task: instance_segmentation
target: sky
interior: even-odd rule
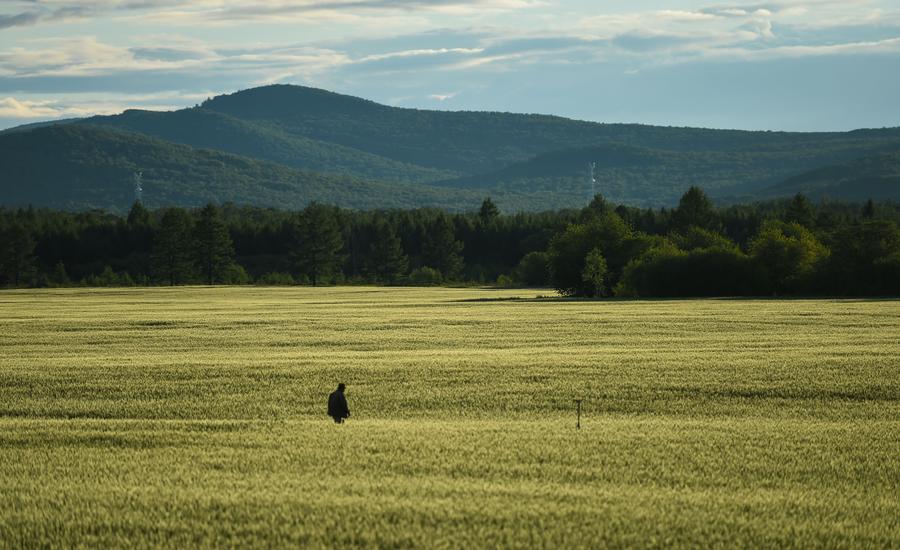
[[[211,96],[273,83],[301,84],[349,94],[400,107],[544,113],[594,121],[762,130],[821,131],[900,125],[900,0],[790,0],[754,3],[665,0],[0,0],[0,128],[43,120],[115,113],[130,108],[165,110],[192,106]]]

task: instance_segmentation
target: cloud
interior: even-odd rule
[[[428,98],[440,102],[444,102],[448,100],[452,99],[457,96],[460,92],[450,92],[452,93],[436,94],[432,94],[428,95]]]
[[[0,98],[0,117],[4,118],[23,119],[52,118],[56,118],[63,115],[59,110],[53,107],[53,102],[42,102],[25,100],[21,101],[10,96],[5,98]]]
[[[39,13],[33,12],[24,12],[12,15],[4,15],[0,14],[0,29],[1,29],[19,26],[32,25],[39,21],[41,17]]]
[[[249,21],[264,21],[285,23],[300,20],[323,20],[341,18],[381,17],[388,13],[413,14],[421,13],[448,16],[457,16],[512,11],[546,5],[547,0],[241,0],[98,0],[8,0],[26,11],[3,14],[0,6],[0,28],[91,17],[123,17],[142,22],[155,21],[196,26],[200,24],[244,24]]]
[[[141,93],[168,94],[158,105],[187,105],[200,93],[211,95],[267,83],[300,83],[406,104],[432,108],[443,102],[455,107],[479,108],[482,104],[504,109],[503,98],[519,95],[537,99],[539,85],[593,89],[599,86],[612,89],[672,67],[691,68],[738,63],[864,56],[896,57],[900,51],[900,7],[891,0],[835,0],[713,1],[699,6],[687,0],[666,3],[667,9],[646,9],[624,0],[594,3],[542,0],[0,0],[0,36],[0,97],[16,98],[3,104],[8,112],[63,112],[66,117],[80,107],[87,112],[131,104]],[[164,36],[159,34],[160,23],[174,24]],[[462,97],[443,90],[466,90]]]
[[[35,25],[42,22],[58,22],[84,18],[89,16],[93,12],[88,7],[74,5],[72,6],[65,6],[55,9],[48,9],[44,8],[16,13],[0,13],[0,29]]]

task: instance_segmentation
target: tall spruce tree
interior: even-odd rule
[[[395,283],[397,279],[405,274],[408,268],[408,259],[402,247],[402,243],[392,226],[382,220],[378,220],[373,229],[373,239],[371,243],[367,260],[367,272],[379,282]]]
[[[195,228],[197,251],[197,256],[203,278],[208,285],[223,281],[228,270],[234,264],[234,246],[219,208],[212,204],[208,204],[200,211],[198,221]]]
[[[311,203],[300,214],[295,223],[294,232],[294,248],[292,256],[293,262],[298,272],[309,277],[311,283],[315,286],[321,282],[322,277],[334,273],[338,268],[344,257],[340,253],[344,243],[340,227],[338,223],[336,209],[316,203]]]
[[[500,213],[498,208],[491,198],[487,197],[483,201],[479,211],[479,220],[482,225],[486,226],[491,224],[499,217]]]
[[[23,283],[23,279],[34,269],[34,252],[36,244],[27,227],[17,222],[0,232],[0,270],[10,284],[16,287]]]
[[[150,223],[150,214],[140,201],[135,201],[132,206],[127,217],[127,225],[131,228],[144,226],[148,226]]]
[[[876,212],[876,208],[873,200],[870,197],[865,204],[862,211],[862,217],[867,220],[874,220]]]
[[[715,230],[719,224],[717,215],[711,201],[702,189],[693,185],[680,199],[678,207],[674,210],[672,218],[674,229],[685,229],[691,226],[696,226],[705,229]]]
[[[172,286],[189,282],[195,273],[196,262],[194,255],[193,221],[190,216],[185,210],[178,208],[170,208],[165,211],[155,236],[151,258],[152,268],[155,278]]]
[[[422,257],[424,265],[438,269],[445,279],[453,279],[459,276],[464,266],[464,262],[461,256],[464,244],[456,239],[452,221],[446,215],[441,214],[428,226],[425,240],[423,244]]]
[[[802,193],[797,193],[788,205],[785,215],[785,221],[796,223],[807,228],[812,228],[815,221],[815,213],[812,206],[807,198]]]

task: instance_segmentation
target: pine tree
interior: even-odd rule
[[[135,201],[132,206],[127,217],[127,224],[129,228],[144,227],[149,225],[150,221],[150,212],[144,207],[140,201]]]
[[[401,276],[405,274],[408,268],[408,259],[403,250],[401,241],[392,227],[383,220],[379,220],[375,225],[373,232],[373,240],[371,244],[367,260],[367,272],[378,281],[393,283]]]
[[[797,193],[792,199],[788,206],[785,216],[785,221],[797,223],[810,229],[814,225],[815,215],[813,209],[808,200],[803,194]]]
[[[197,255],[202,275],[208,285],[223,281],[227,272],[234,262],[234,246],[227,227],[221,215],[219,208],[212,204],[208,204],[200,211],[198,221],[195,229],[197,249]]]
[[[871,220],[875,218],[876,210],[874,202],[870,197],[864,206],[862,213],[862,216],[864,219]]]
[[[55,265],[51,276],[51,280],[54,285],[59,286],[65,286],[71,283],[63,261],[58,261]]]
[[[294,241],[293,262],[300,273],[309,277],[311,283],[315,286],[320,282],[322,277],[330,274],[337,270],[344,257],[339,253],[343,246],[343,239],[336,215],[335,209],[315,203],[312,203],[302,211],[295,224],[294,231]]]
[[[702,189],[693,185],[680,199],[678,207],[673,213],[673,224],[675,229],[685,229],[691,226],[695,226],[707,229],[716,229],[717,225],[717,216],[711,201]]]
[[[498,218],[500,213],[498,208],[491,198],[487,196],[484,200],[480,208],[479,215],[479,219],[482,225],[488,226]]]
[[[193,225],[190,215],[184,210],[179,208],[172,208],[165,211],[155,237],[151,259],[155,276],[173,286],[187,282],[193,277],[195,271],[194,244],[192,231]]]
[[[34,267],[34,252],[36,244],[29,230],[20,223],[14,223],[0,234],[0,270],[13,285],[17,287],[21,284],[23,279]]]
[[[425,241],[423,245],[423,263],[427,266],[437,269],[447,279],[453,279],[461,273],[464,263],[461,254],[464,244],[456,239],[452,222],[444,215],[440,215],[428,227]]]

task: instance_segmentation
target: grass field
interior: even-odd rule
[[[400,547],[775,546],[900,547],[900,302],[731,300],[591,302],[532,300],[536,292],[451,289],[299,288],[181,288],[167,289],[12,291],[0,295],[0,547],[358,545]],[[324,414],[326,395],[344,380],[353,418],[337,427]],[[584,398],[583,428],[575,431],[574,398]]]

